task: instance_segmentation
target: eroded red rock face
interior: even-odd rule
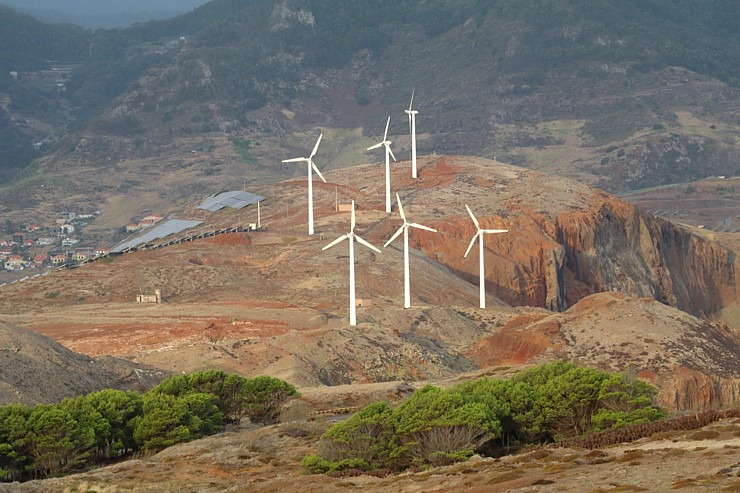
[[[414,234],[414,244],[428,255],[447,265],[466,280],[475,283],[478,277],[478,250],[474,248],[466,259],[463,255],[469,240],[475,233],[474,225],[463,209],[462,202],[469,202],[483,228],[509,229],[509,233],[485,236],[485,258],[487,289],[509,304],[535,306],[560,311],[572,306],[584,297],[597,292],[616,291],[635,297],[649,297],[699,316],[712,315],[736,299],[736,286],[733,253],[716,243],[701,238],[667,221],[652,216],[605,193],[591,190],[538,173],[526,172],[500,164],[484,163],[493,169],[481,169],[477,162],[456,162],[454,166],[447,163],[445,169],[454,174],[454,180],[434,184],[458,197],[460,214],[445,217],[434,225],[442,234]]]
[[[249,375],[267,373],[303,385],[446,378],[491,367],[531,364],[556,357],[609,370],[633,369],[661,386],[660,403],[679,410],[731,403],[738,393],[740,343],[735,333],[688,314],[711,315],[735,301],[734,254],[662,220],[651,217],[609,195],[566,180],[481,159],[434,156],[420,160],[420,178],[412,180],[405,162],[393,165],[392,187],[401,196],[408,219],[435,228],[440,232],[410,231],[412,310],[403,310],[403,255],[399,240],[380,254],[356,245],[357,298],[371,302],[358,310],[359,327],[347,327],[347,244],[322,252],[322,247],[349,230],[349,213],[335,210],[354,199],[357,206],[357,234],[381,247],[401,224],[398,213],[386,214],[382,166],[370,165],[326,173],[329,183],[314,184],[316,236],[306,236],[306,179],[265,186],[257,192],[269,198],[262,208],[262,220],[270,231],[217,237],[151,251],[145,251],[4,287],[0,302],[0,311],[15,323],[47,334],[72,349],[90,354],[115,354],[180,372],[215,366]],[[509,233],[485,235],[485,274],[489,309],[478,310],[478,248],[463,256],[476,231],[464,205],[468,204],[483,228],[508,229]],[[166,302],[155,307],[134,304],[135,294],[160,288]],[[221,227],[233,226],[235,214],[209,217]]]
[[[495,333],[470,346],[467,355],[482,368],[537,362],[543,359],[559,358],[610,371],[628,371],[658,387],[657,401],[660,405],[673,410],[698,410],[730,406],[737,401],[740,391],[740,363],[736,357],[740,352],[740,337],[727,327],[700,319],[648,298],[633,299],[619,293],[605,292],[586,297],[564,313],[515,315]]]

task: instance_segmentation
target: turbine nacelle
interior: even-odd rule
[[[383,140],[377,144],[371,146],[366,150],[371,150],[376,149],[382,146],[385,146],[385,179],[386,201],[386,212],[391,213],[391,202],[390,179],[390,158],[392,157],[395,162],[396,160],[390,147],[391,142],[387,138],[390,120],[390,116],[389,115],[386,125]]]
[[[467,204],[465,206],[468,212],[476,227],[477,231],[471,240],[467,249],[465,253],[464,257],[467,257],[475,242],[481,234],[488,234],[505,233],[509,230],[501,229],[481,229],[478,221]]]
[[[326,250],[330,248],[347,239],[352,239],[356,240],[360,243],[369,248],[377,252],[378,254],[382,252],[377,248],[353,232],[356,224],[354,204],[354,200],[352,200],[351,221],[351,225],[350,232],[346,234],[341,236],[322,248],[322,251]]]
[[[309,166],[313,169],[325,184],[326,181],[319,169],[313,161],[313,157],[316,155],[318,148],[324,134],[320,134],[314,147],[309,157],[301,157],[283,160],[282,161],[283,163],[302,162],[307,162]]]
[[[415,128],[416,124],[415,121],[418,111],[412,109],[414,94],[413,90],[408,110],[404,110],[408,116],[409,129],[411,140],[411,154],[412,174],[412,178],[417,178],[417,170],[416,147],[416,133]]]
[[[437,230],[417,223],[411,223],[407,221],[402,205],[400,198],[398,193],[396,193],[397,200],[399,208],[399,213],[403,221],[403,223],[390,239],[385,243],[384,247],[386,247],[394,241],[399,235],[403,233],[405,229],[414,228],[428,231],[433,232],[437,232]]]
[[[476,240],[479,239],[479,274],[480,308],[484,310],[486,306],[485,293],[485,287],[484,244],[483,235],[487,233],[505,233],[509,230],[499,229],[481,229],[478,221],[467,204],[465,206],[477,230],[476,234],[473,237],[465,253],[466,258]]]
[[[374,251],[381,254],[380,250],[354,233],[355,223],[355,217],[354,200],[352,200],[351,225],[350,232],[341,236],[321,249],[325,250],[347,239],[349,240],[349,285],[350,307],[350,326],[356,325],[355,283],[354,264],[354,240]]]
[[[308,235],[314,235],[313,212],[313,203],[312,180],[312,171],[313,169],[325,184],[327,182],[320,171],[313,161],[313,158],[316,154],[323,135],[324,134],[320,134],[312,151],[309,157],[302,157],[289,159],[281,161],[284,163],[303,162],[307,162],[308,204]]]
[[[408,232],[409,228],[415,228],[433,232],[438,232],[434,229],[417,223],[408,222],[403,209],[399,194],[396,193],[399,211],[403,223],[399,228],[385,244],[384,247],[386,247],[396,239],[399,235],[404,234],[404,245],[403,249],[404,261],[404,308],[410,308],[411,304],[409,273],[410,268],[409,257]]]

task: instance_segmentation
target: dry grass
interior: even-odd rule
[[[591,493],[605,493],[628,492],[637,492],[648,491],[648,489],[640,486],[634,485],[624,485],[620,484],[606,489],[600,488],[595,489],[588,492]]]
[[[691,433],[688,437],[688,439],[693,440],[701,440],[716,439],[720,436],[720,432],[713,430],[701,430]]]
[[[546,465],[543,469],[545,473],[553,474],[567,471],[576,467],[578,467],[578,465],[574,463],[564,463],[555,463]]]
[[[301,437],[317,439],[331,426],[326,418],[322,416],[312,416],[314,409],[310,404],[302,401],[295,401],[290,406],[283,410],[280,416],[280,431],[285,434],[292,437]]]
[[[684,479],[678,480],[674,482],[671,486],[671,489],[679,489],[687,487],[695,486],[697,484],[697,480],[690,478],[686,478]]]
[[[517,470],[512,470],[495,476],[484,483],[489,485],[501,483],[517,479],[523,476],[525,474],[521,471]]]
[[[622,463],[627,462],[631,462],[641,458],[645,457],[645,451],[637,449],[632,450],[626,450],[623,455],[616,458],[614,462]]]

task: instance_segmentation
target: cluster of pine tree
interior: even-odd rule
[[[304,457],[302,465],[313,473],[330,473],[350,469],[399,471],[407,468],[440,465],[467,459],[475,453],[485,453],[502,446],[545,443],[600,430],[653,421],[665,417],[665,412],[653,405],[654,388],[627,375],[574,366],[570,363],[558,361],[530,369],[508,380],[481,378],[445,390],[429,385],[417,391],[406,401],[394,409],[381,401],[365,407],[346,421],[336,424],[323,435],[318,445],[319,454]]]
[[[30,407],[18,404],[0,407],[0,479],[13,481],[47,477],[109,462],[138,452],[151,453],[175,444],[192,440],[221,431],[226,423],[239,424],[244,417],[255,423],[267,424],[276,423],[283,403],[299,394],[293,386],[281,380],[265,376],[250,379],[216,369],[171,377],[145,394],[115,390],[105,390],[64,400],[60,403]]]

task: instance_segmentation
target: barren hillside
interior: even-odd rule
[[[90,355],[112,354],[178,372],[213,367],[249,374],[266,373],[306,386],[446,378],[490,367],[560,357],[612,369],[631,368],[662,387],[661,402],[672,408],[696,408],[733,402],[738,389],[738,334],[686,313],[711,314],[735,305],[734,255],[717,244],[642,213],[608,195],[571,182],[491,161],[467,158],[433,157],[422,160],[419,179],[412,182],[407,162],[393,165],[392,186],[403,198],[408,219],[437,228],[440,233],[411,232],[412,309],[403,310],[402,251],[396,244],[377,254],[359,245],[356,249],[357,297],[362,300],[356,329],[347,325],[348,293],[346,243],[323,252],[321,248],[349,229],[349,213],[335,211],[335,204],[358,203],[358,234],[380,247],[400,225],[397,213],[385,214],[380,163],[327,173],[329,183],[315,185],[317,235],[306,236],[306,179],[279,183],[256,190],[267,198],[262,207],[262,220],[268,231],[227,235],[128,255],[4,287],[0,309],[11,322],[48,334],[69,348]],[[467,202],[485,227],[505,227],[511,232],[486,239],[487,310],[478,310],[478,252],[462,257],[475,228],[464,208]],[[211,214],[203,228],[252,221],[250,209]],[[135,294],[161,289],[165,304],[136,305]],[[628,336],[634,328],[642,338]]]

